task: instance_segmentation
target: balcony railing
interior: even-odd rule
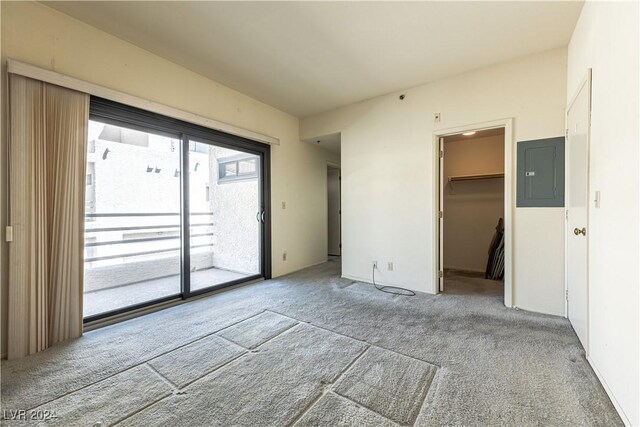
[[[143,222],[139,225],[121,225],[105,226],[101,225],[91,228],[85,228],[85,235],[89,236],[93,235],[97,238],[101,233],[111,233],[124,232],[132,234],[139,232],[181,232],[181,224],[165,223],[171,221],[149,225],[147,220],[151,218],[175,218],[180,219],[180,213],[89,213],[85,215],[85,224],[88,225],[100,219],[113,219]],[[96,248],[118,245],[128,245],[135,244],[145,246],[151,245],[155,242],[162,242],[179,241],[182,237],[179,235],[147,237],[125,239],[85,241],[85,249]],[[123,258],[128,258],[158,254],[166,254],[180,251],[181,246],[171,247],[149,248],[149,250],[140,250],[133,252],[121,252],[102,255],[85,257],[86,263]],[[214,232],[193,232],[194,229],[200,229],[214,226],[212,221],[205,219],[198,222],[194,221],[190,226],[192,234],[189,235],[191,239],[207,237],[213,237]],[[214,246],[211,242],[190,245],[191,249]],[[203,217],[211,217],[213,213],[207,212],[190,213],[190,216]]]

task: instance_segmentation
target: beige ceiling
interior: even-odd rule
[[[580,2],[223,2],[45,2],[50,6],[194,71],[296,116],[301,117],[528,54],[567,45],[582,6]]]

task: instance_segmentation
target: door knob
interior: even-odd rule
[[[586,229],[584,226],[582,229],[576,228],[574,230],[574,234],[576,235],[578,235],[583,234],[581,235],[586,236]]]

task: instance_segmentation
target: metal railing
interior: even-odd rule
[[[98,233],[125,231],[130,232],[156,230],[164,232],[177,230],[181,231],[181,224],[168,224],[149,225],[134,225],[87,228],[84,235]],[[115,240],[85,242],[85,248],[93,248],[106,246],[149,243],[159,241],[181,240],[180,234],[173,236],[162,236]],[[89,213],[85,215],[85,222],[93,222],[97,218],[134,218],[157,217],[175,217],[180,218],[181,213]],[[181,247],[161,248],[145,251],[122,253],[90,257],[85,257],[85,262],[91,262],[122,258],[127,258],[180,251]],[[209,227],[213,226],[213,222],[200,222],[191,224],[190,229],[205,227]],[[211,232],[209,233],[203,233],[191,234],[190,237],[210,237],[215,234]],[[191,249],[206,247],[212,247],[212,243],[190,245]],[[192,216],[212,216],[213,214],[209,212],[197,212],[189,214]]]

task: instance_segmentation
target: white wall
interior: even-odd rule
[[[640,6],[638,2],[586,2],[568,48],[568,73],[567,98],[569,103],[590,66],[592,70],[592,114],[590,158],[590,195],[592,201],[596,190],[601,191],[601,207],[596,209],[591,202],[589,214],[589,356],[592,364],[628,424],[640,425],[639,401],[640,397],[639,365],[640,361],[639,300],[639,206],[638,202],[639,184],[638,162],[640,137],[639,132],[639,75]]]
[[[504,172],[504,134],[481,137],[467,137],[463,139],[445,138],[444,151],[444,235],[444,268],[485,273],[488,257],[488,249],[496,230],[495,229],[499,218],[504,218],[504,179],[497,179],[448,182],[448,176],[496,173]]]
[[[339,162],[339,156],[300,141],[298,119],[177,65],[126,42],[35,2],[2,2],[2,85],[6,84],[6,58],[12,58],[140,97],[241,127],[280,138],[281,145],[272,147],[272,185],[273,275],[278,276],[326,260],[327,246],[327,204],[326,161]],[[6,132],[3,128],[1,154],[2,230],[6,222],[6,197],[7,191],[6,170]],[[2,243],[2,309],[3,354],[5,348],[7,273],[6,244]],[[282,261],[282,253],[285,249],[288,253],[287,261]],[[281,201],[286,201],[286,210],[281,209]],[[3,126],[7,119],[3,108]]]
[[[556,49],[406,90],[404,102],[397,99],[400,93],[390,94],[303,119],[301,123],[301,138],[341,132],[343,255],[343,275],[361,280],[371,280],[371,260],[377,260],[381,266],[379,279],[383,282],[426,292],[434,292],[436,271],[434,263],[434,193],[435,189],[433,131],[510,117],[514,118],[513,141],[517,141],[559,136],[564,134],[564,114],[566,102],[566,49]],[[562,208],[514,209],[514,304],[525,309],[564,316],[564,212]],[[384,268],[387,261],[394,261],[394,271],[389,272]],[[442,116],[441,123],[434,123],[433,116],[438,111]]]

